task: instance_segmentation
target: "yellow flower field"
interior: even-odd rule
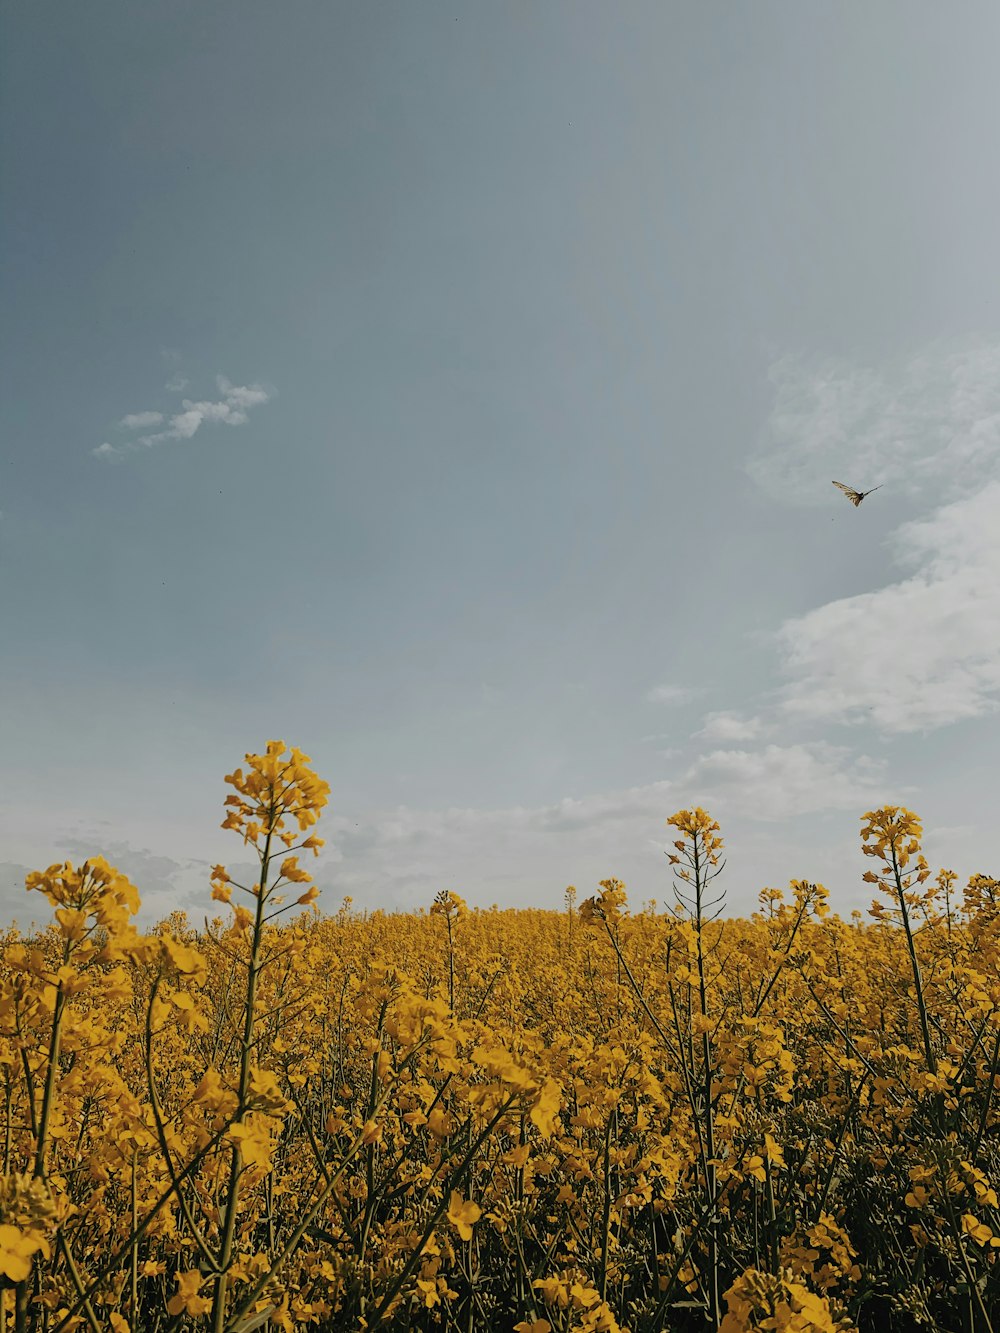
[[[228,777],[225,827],[258,854],[259,881],[241,886],[217,865],[205,908],[223,914],[198,930],[178,914],[145,935],[134,927],[140,891],[104,860],[51,866],[27,879],[53,906],[53,923],[34,939],[5,932],[0,959],[0,1067],[3,1079],[3,1173],[0,1179],[0,1329],[60,1331],[442,1330],[547,1333],[678,1330],[991,1330],[1000,1311],[1000,1148],[1000,882],[979,874],[960,890],[953,874],[926,866],[917,816],[892,807],[866,813],[860,831],[875,901],[868,919],[831,915],[824,887],[801,880],[764,893],[750,921],[723,917],[720,828],[702,809],[672,814],[676,903],[630,911],[624,884],[607,879],[580,905],[571,886],[562,911],[471,911],[450,891],[416,914],[320,914],[303,856],[321,850],[315,829],[330,792],[301,752],[274,741]]]

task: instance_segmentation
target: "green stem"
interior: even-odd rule
[[[258,976],[262,968],[260,957],[273,825],[277,814],[272,810],[260,864],[261,872],[248,968],[247,990],[244,1014],[237,1107],[235,1123],[241,1124],[245,1115],[250,1078],[250,1066],[253,1041]],[[228,1190],[219,1257],[219,1271],[215,1284],[212,1313],[212,1333],[225,1333],[228,1271],[232,1263],[242,1170],[242,1155],[238,1144],[234,1144],[231,1152]]]
[[[49,1122],[55,1099],[55,1090],[60,1052],[63,1014],[65,1009],[66,999],[60,982],[56,989],[45,1086],[39,1123],[34,1170],[35,1177],[44,1179],[46,1174],[46,1153]],[[70,943],[66,940],[63,951],[63,964],[68,966],[70,955]]]

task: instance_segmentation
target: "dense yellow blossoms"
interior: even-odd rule
[[[3,1082],[3,1167],[0,1176],[0,1329],[132,1333],[174,1330],[506,1330],[518,1333],[612,1333],[989,1329],[1000,1304],[1000,1105],[1000,882],[978,873],[960,895],[951,871],[930,875],[915,814],[891,806],[864,815],[861,843],[878,896],[868,924],[831,915],[823,886],[794,879],[786,893],[766,888],[750,921],[722,918],[720,827],[701,808],[673,814],[674,906],[631,913],[625,884],[609,878],[576,910],[574,888],[561,911],[474,911],[448,889],[417,914],[287,912],[313,904],[317,890],[297,854],[323,846],[312,832],[330,793],[302,753],[276,740],[230,775],[225,824],[256,852],[260,873],[251,885],[213,866],[209,894],[225,914],[195,932],[178,913],[146,935],[135,929],[139,890],[101,857],[28,876],[53,907],[52,926],[31,940],[8,931],[0,943],[0,1072]]]

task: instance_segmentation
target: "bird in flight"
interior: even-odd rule
[[[881,488],[881,484],[864,492],[860,492],[849,487],[841,482],[833,481],[833,485],[839,488],[857,508],[866,496]]]

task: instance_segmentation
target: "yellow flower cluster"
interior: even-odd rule
[[[256,850],[260,874],[245,886],[213,866],[210,895],[229,910],[197,931],[178,913],[145,935],[135,927],[139,891],[100,857],[28,876],[55,909],[51,926],[29,939],[0,936],[0,1076],[3,1082],[3,1173],[0,1177],[0,1324],[28,1333],[163,1330],[507,1330],[511,1333],[737,1333],[752,1329],[815,1333],[951,1325],[951,1311],[984,1330],[1000,1302],[1000,922],[998,881],[979,873],[959,898],[953,873],[929,874],[916,815],[891,806],[865,815],[861,838],[880,897],[868,922],[831,915],[826,889],[803,879],[764,892],[750,920],[720,918],[721,830],[703,809],[673,814],[676,903],[630,912],[625,884],[610,877],[576,910],[574,889],[559,910],[476,911],[444,889],[426,911],[284,915],[318,893],[295,853],[323,846],[311,832],[330,793],[301,752],[274,741],[229,776],[226,825]]]

